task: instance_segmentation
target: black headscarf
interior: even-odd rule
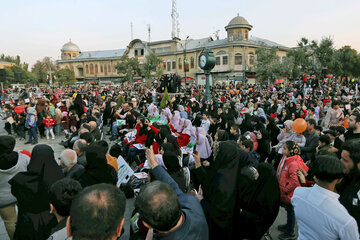
[[[0,169],[5,170],[9,169],[16,165],[18,160],[18,153],[14,151],[13,150],[15,146],[15,138],[11,136],[9,136],[3,135],[5,136],[0,136]]]
[[[85,171],[80,177],[79,181],[83,187],[89,186],[100,183],[108,183],[116,185],[117,181],[117,177],[116,172],[114,168],[107,164],[105,153],[102,148],[93,144],[88,149],[86,152],[87,167],[86,165]]]

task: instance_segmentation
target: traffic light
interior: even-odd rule
[[[5,69],[0,69],[0,82],[5,82],[6,80],[6,73]]]

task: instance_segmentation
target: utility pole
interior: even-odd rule
[[[184,55],[184,66],[185,82],[185,88],[187,85],[187,78],[186,74],[187,70],[187,66],[186,51],[186,47],[187,41],[189,37],[188,35],[185,40]]]

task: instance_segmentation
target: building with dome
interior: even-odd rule
[[[282,45],[272,41],[253,36],[250,33],[253,27],[244,17],[237,15],[225,27],[227,34],[226,38],[220,39],[209,37],[198,39],[191,39],[181,40],[177,38],[168,40],[149,42],[138,39],[131,41],[126,48],[113,50],[95,51],[91,51],[81,52],[79,47],[71,41],[65,44],[61,49],[61,60],[57,61],[60,68],[66,68],[74,70],[76,78],[80,82],[99,81],[106,83],[116,83],[122,80],[122,76],[115,70],[115,65],[120,62],[122,57],[125,55],[138,58],[141,65],[145,62],[145,58],[150,52],[154,52],[157,56],[163,60],[162,66],[165,74],[177,74],[183,77],[185,82],[185,74],[187,83],[205,84],[205,75],[198,65],[198,58],[202,50],[206,47],[211,49],[214,53],[216,57],[216,64],[214,68],[211,72],[211,82],[235,80],[254,82],[256,73],[254,67],[256,59],[255,53],[256,49],[263,46],[268,47],[276,47],[278,56],[282,59],[290,49]],[[138,76],[139,80],[143,76]]]

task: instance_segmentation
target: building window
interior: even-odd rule
[[[191,57],[190,60],[190,67],[193,68],[194,68],[195,63],[194,58],[195,57]]]
[[[167,70],[168,72],[171,71],[171,62],[167,62]]]
[[[161,63],[163,64],[163,69],[166,70],[166,63],[165,62]]]
[[[95,64],[95,74],[98,74],[98,66],[99,65]]]
[[[86,74],[89,74],[89,67],[86,63],[85,70],[86,68]]]
[[[92,64],[90,64],[90,74],[94,74],[94,65]]]
[[[135,50],[135,56],[138,56],[138,50]]]
[[[183,59],[179,58],[179,69],[182,69],[182,60]]]
[[[144,54],[144,49],[141,49],[141,56],[145,55]]]
[[[184,57],[184,71],[187,72],[189,71],[189,61],[186,57],[186,60]]]
[[[254,65],[255,61],[255,55],[253,53],[249,53],[249,65]]]
[[[172,64],[172,69],[175,70],[176,68],[176,61],[173,61]]]
[[[223,65],[228,65],[228,56],[223,56]]]
[[[78,76],[82,77],[83,75],[84,77],[84,72],[82,67],[78,68]]]
[[[100,72],[103,73],[103,65],[101,63],[100,68]]]
[[[220,57],[216,57],[216,62],[215,63],[216,65],[220,65],[221,64],[220,61]]]
[[[240,53],[236,53],[238,54],[235,54],[235,65],[242,65],[242,55]]]
[[[111,68],[109,63],[108,66],[108,72],[111,72]]]

